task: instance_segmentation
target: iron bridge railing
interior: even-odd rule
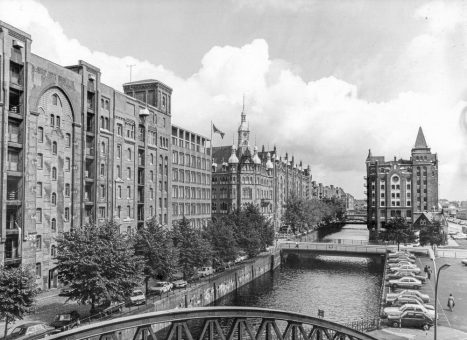
[[[78,328],[51,336],[47,339],[63,339],[76,340],[80,339],[99,340],[183,340],[241,340],[245,339],[258,340],[289,340],[378,340],[373,337],[346,326],[322,319],[296,313],[258,308],[230,307],[207,307],[201,308],[183,309],[149,313],[115,319]]]

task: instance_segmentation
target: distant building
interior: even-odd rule
[[[355,211],[355,201],[354,197],[350,194],[347,193],[345,196],[346,197],[345,202],[347,212],[348,211]]]
[[[285,210],[286,201],[292,195],[305,199],[310,199],[313,194],[312,177],[310,167],[303,168],[302,162],[295,162],[294,157],[289,158],[287,152],[284,158],[279,156],[275,146],[273,150],[265,151],[264,146],[261,152],[250,144],[250,133],[244,109],[241,114],[241,121],[238,131],[238,145],[213,147],[212,158],[212,217],[217,218],[243,206],[247,203],[252,203],[260,207],[261,212],[274,224],[276,230],[280,229],[282,216]]]
[[[433,225],[435,221],[436,222],[439,222],[440,226],[445,237],[445,241],[443,242],[444,244],[447,240],[448,230],[448,223],[445,216],[440,212],[422,212],[418,217],[413,223],[413,226],[414,230],[419,230],[425,227],[429,227]]]
[[[465,210],[461,210],[457,211],[456,218],[459,219],[463,220],[467,220],[467,209],[463,209]]]
[[[411,152],[411,157],[408,161],[403,159],[386,161],[383,156],[373,156],[370,149],[366,162],[367,175],[365,176],[367,192],[367,205],[368,225],[379,231],[391,217],[402,217],[411,223],[419,217],[421,213],[426,212],[438,211],[438,162],[437,155],[432,153],[428,147],[421,127],[420,126],[414,146]]]

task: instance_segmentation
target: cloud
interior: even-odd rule
[[[314,0],[233,0],[234,4],[239,8],[243,8],[252,9],[259,11],[263,11],[267,9],[271,9],[279,11],[288,11],[292,12],[303,11],[303,10],[307,11],[312,9],[314,4]]]
[[[441,194],[460,199],[465,193],[460,189],[467,187],[467,175],[464,170],[466,161],[464,154],[467,143],[465,128],[465,103],[451,98],[446,73],[451,72],[447,66],[433,70],[431,87],[425,92],[402,91],[390,101],[372,102],[359,98],[357,86],[331,75],[311,81],[304,80],[287,61],[271,59],[267,41],[258,38],[242,46],[214,46],[202,57],[200,69],[188,78],[183,78],[165,67],[129,56],[118,57],[90,49],[66,35],[59,23],[53,20],[45,7],[32,0],[18,1],[0,0],[0,19],[33,34],[33,52],[62,65],[75,64],[80,58],[101,68],[103,81],[117,89],[129,78],[127,65],[134,64],[133,79],[157,78],[173,88],[173,120],[176,124],[209,136],[211,120],[228,135],[222,141],[215,135],[214,145],[231,144],[239,124],[243,93],[246,95],[246,109],[252,135],[251,142],[271,148],[275,145],[283,155],[287,152],[312,167],[313,177],[319,182],[340,186],[357,197],[363,197],[364,160],[370,147],[374,154],[409,158],[419,125],[422,125],[428,142],[434,152],[439,152]],[[415,37],[407,47],[401,59],[414,63],[413,68],[428,82],[426,65],[417,69],[417,60],[430,57],[429,64],[438,63],[445,55],[436,47],[445,32],[441,20],[430,32]],[[452,31],[456,28],[443,24]]]

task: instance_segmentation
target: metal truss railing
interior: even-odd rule
[[[121,318],[82,327],[54,335],[47,339],[63,339],[76,340],[80,339],[99,340],[204,340],[241,340],[245,339],[256,340],[358,340],[376,340],[374,337],[342,325],[322,319],[296,313],[258,308],[226,307],[207,307],[190,309],[174,310],[143,314]]]

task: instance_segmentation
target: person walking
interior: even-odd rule
[[[429,280],[431,280],[431,275],[432,271],[430,267],[428,267],[427,274],[428,281]]]
[[[453,298],[452,292],[448,298],[448,302],[447,305],[451,312],[453,311],[453,307],[455,306],[454,296]]]
[[[424,270],[424,271],[427,276],[428,270],[428,265],[425,265]]]

